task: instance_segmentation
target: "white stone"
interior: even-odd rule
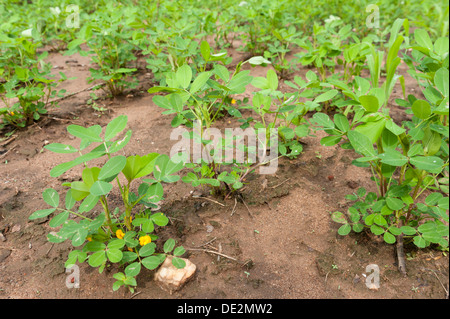
[[[172,263],[172,256],[168,256],[156,273],[154,278],[155,280],[161,288],[167,291],[171,294],[175,291],[179,290],[188,280],[192,278],[195,273],[196,269],[196,265],[187,259],[181,258],[186,262],[186,266],[181,269],[177,269]]]

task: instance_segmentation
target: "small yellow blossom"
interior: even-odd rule
[[[128,247],[128,251],[133,252],[133,248]]]
[[[13,112],[9,113],[13,116],[16,114]]]
[[[234,99],[232,99],[231,102],[231,104],[236,104],[236,100]]]
[[[116,232],[116,237],[119,239],[123,239],[125,234],[124,233],[121,229],[118,229]]]
[[[91,237],[87,237],[87,239],[89,242],[93,240],[92,239]]]
[[[141,246],[143,246],[151,242],[151,237],[148,235],[144,235],[146,236],[142,236],[139,238],[139,242]]]

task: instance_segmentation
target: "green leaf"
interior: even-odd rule
[[[128,130],[123,138],[119,140],[115,141],[110,145],[109,149],[109,153],[111,154],[116,152],[120,150],[127,145],[131,138],[132,131],[130,130]]]
[[[71,239],[72,243],[72,245],[76,247],[80,246],[85,242],[86,238],[88,235],[88,230],[83,227],[78,227],[74,232],[74,233]]]
[[[422,238],[422,236],[415,236],[413,239],[415,245],[420,248],[424,248],[428,245],[425,239]]]
[[[449,197],[443,197],[437,202],[439,203],[437,203],[440,208],[447,210],[449,209]]]
[[[133,277],[127,277],[124,281],[123,283],[128,286],[129,286],[131,294],[132,293],[134,293],[134,289],[130,288],[130,286],[137,286],[137,282],[135,278]]]
[[[139,251],[139,256],[144,257],[145,257],[155,254],[156,244],[152,242],[141,247]]]
[[[78,151],[76,148],[70,145],[63,144],[57,143],[53,143],[45,146],[43,147],[46,149],[52,152],[57,153],[74,153]]]
[[[186,263],[183,259],[175,257],[173,257],[172,260],[172,264],[178,269],[182,269],[186,267]]]
[[[135,226],[142,226],[142,230],[145,232],[150,233],[154,231],[154,226],[151,220],[146,218],[137,218],[133,220],[132,224]]]
[[[323,138],[320,140],[320,144],[324,146],[332,146],[338,144],[342,139],[342,137],[341,136],[337,136],[331,135],[333,136],[327,136]]]
[[[125,280],[126,277],[124,273],[118,272],[120,273],[113,274],[113,278],[117,280],[121,281]]]
[[[129,265],[125,268],[125,272],[126,276],[130,277],[134,277],[138,275],[140,273],[141,269],[141,263],[137,262],[135,262]]]
[[[98,267],[103,264],[107,260],[105,251],[102,250],[102,251],[95,252],[94,254],[90,255],[88,262],[89,265],[93,267]]]
[[[158,153],[151,153],[141,157],[141,156],[137,155],[128,157],[127,162],[125,166],[122,171],[125,176],[129,182],[135,179],[143,177],[152,173],[154,168],[154,164],[156,159],[159,155]]]
[[[121,250],[117,249],[108,249],[106,252],[106,254],[111,263],[116,263],[122,260],[123,254]]]
[[[182,88],[187,89],[192,79],[192,70],[189,65],[185,64],[184,63],[176,72],[176,79]]]
[[[422,29],[416,29],[414,32],[414,38],[417,44],[431,51],[433,50],[433,44],[431,39],[426,31]]]
[[[412,228],[414,227],[408,226],[403,226],[400,228],[402,232],[406,235],[410,236],[411,235],[415,235],[417,233],[416,229]]]
[[[315,104],[316,103],[319,103],[330,100],[335,97],[338,93],[339,91],[335,89],[333,89],[321,94],[314,99]]]
[[[163,247],[164,253],[166,253],[166,254],[171,252],[174,248],[176,243],[174,239],[170,238],[165,242],[165,243]]]
[[[100,199],[99,197],[91,194],[87,196],[80,205],[79,208],[79,212],[82,213],[87,212],[93,209],[96,205]]]
[[[384,154],[380,154],[378,155],[382,163],[393,166],[398,166],[400,167],[404,165],[408,162],[408,158],[399,152],[395,150],[391,149],[387,149]]]
[[[269,69],[267,72],[267,78],[269,87],[272,91],[276,91],[278,88],[279,83],[278,81],[278,77],[276,73],[273,69]]]
[[[232,94],[240,94],[244,93],[248,84],[252,83],[252,82],[254,78],[248,74],[251,72],[249,70],[245,70],[240,72],[232,77],[230,81],[227,86],[230,91],[229,93]]]
[[[397,136],[398,136],[405,132],[406,130],[403,128],[394,123],[395,122],[391,119],[388,119],[385,124],[386,129],[388,130]]]
[[[334,122],[336,126],[340,131],[344,133],[348,132],[348,131],[350,127],[348,119],[342,114],[337,113],[337,114],[334,115]]]
[[[162,213],[156,213],[150,216],[150,217],[153,222],[157,225],[162,227],[167,225],[169,221],[169,219]]]
[[[195,93],[203,87],[207,82],[211,76],[211,72],[201,72],[203,73],[199,73],[196,78],[193,82],[190,89],[190,93],[193,94]]]
[[[134,252],[128,251],[124,251],[123,254],[122,262],[124,263],[128,263],[132,262],[138,258],[138,255]]]
[[[211,49],[209,43],[206,41],[202,41],[200,45],[200,52],[204,60],[207,62],[209,61],[211,53]]]
[[[99,158],[105,155],[105,152],[99,151],[94,151],[94,150],[89,153],[83,155],[79,157],[72,161],[60,164],[55,167],[51,170],[50,175],[52,177],[58,177],[67,171],[76,166],[94,159]]]
[[[61,213],[52,218],[50,222],[49,221],[49,226],[53,228],[61,225],[67,220],[69,216],[69,212],[67,211],[65,211]]]
[[[449,72],[448,68],[441,68],[435,73],[434,80],[437,89],[441,92],[444,97],[449,97]],[[448,38],[447,40],[447,47],[448,45]]]
[[[176,248],[175,247],[173,254],[175,256],[181,256],[187,251],[183,248],[185,247],[180,246]]]
[[[113,179],[123,170],[127,163],[127,158],[124,156],[116,156],[109,159],[102,168],[98,176],[98,179],[101,180],[111,181]]]
[[[125,243],[126,242],[122,239],[119,239],[118,238],[111,240],[108,244],[108,249],[120,249],[124,247]]]
[[[439,55],[442,57],[449,53],[449,39],[446,37],[440,37],[435,41],[434,46],[434,51]]]
[[[331,215],[332,220],[336,222],[336,223],[347,224],[347,220],[344,214],[341,212],[335,211],[337,212],[333,212]]]
[[[74,136],[86,140],[90,142],[102,142],[102,140],[96,130],[95,126],[93,127],[87,128],[77,125],[70,125],[67,127],[67,131]]]
[[[384,228],[381,227],[377,225],[373,224],[374,225],[371,225],[370,229],[372,233],[378,236],[384,233],[385,232]]]
[[[143,266],[150,270],[153,270],[157,268],[162,262],[160,258],[156,256],[152,256],[144,258],[142,261],[141,260]]]
[[[84,246],[83,250],[87,252],[96,252],[101,250],[105,250],[106,246],[104,243],[97,241],[90,241]]]
[[[354,131],[358,132],[362,134],[368,138],[372,143],[376,143],[380,137],[381,136],[386,124],[386,119],[383,117],[376,115],[378,116],[370,116],[366,117],[367,122],[363,124],[357,126]],[[375,114],[377,113],[373,113],[371,114]]]
[[[230,74],[227,68],[222,65],[218,64],[217,63],[214,67],[213,72],[225,83],[229,82]]]
[[[54,167],[50,172],[50,176],[53,177],[58,177],[67,171],[76,166],[80,164],[78,161],[74,160],[73,161],[62,163]]]
[[[386,203],[388,207],[394,211],[396,211],[402,209],[404,205],[404,202],[401,200],[397,198],[389,197],[386,198]]]
[[[415,116],[420,119],[427,119],[431,114],[431,107],[429,103],[427,101],[423,100],[417,100],[413,103],[412,108],[412,110]]]
[[[120,115],[114,119],[106,126],[105,135],[105,141],[109,141],[122,131],[124,130],[127,124],[128,118],[126,115]]]
[[[55,208],[59,206],[60,197],[56,190],[55,190],[51,188],[47,188],[43,193],[43,198],[46,203]]]
[[[359,233],[363,231],[364,227],[364,225],[359,223],[357,223],[352,226],[353,231]]]
[[[394,226],[390,226],[388,230],[392,235],[397,236],[401,235],[402,232],[401,229],[398,228]]]
[[[146,194],[145,198],[143,200],[147,202],[154,203],[156,203],[162,200],[164,192],[162,184],[158,182],[151,185],[150,186],[147,191]]]
[[[377,97],[372,95],[364,95],[359,97],[359,100],[361,104],[368,113],[374,113],[378,111],[379,107],[380,107],[379,102]]]
[[[138,241],[138,240],[134,238],[136,236],[136,232],[134,231],[127,231],[125,234],[124,238],[123,238],[125,242],[125,245],[130,248],[133,248],[137,246],[139,242]]]
[[[65,201],[65,207],[67,210],[71,210],[72,209],[76,202],[72,195],[72,191],[73,190],[69,189],[66,194]]]
[[[361,133],[356,131],[350,131],[349,130],[348,135],[349,140],[356,152],[360,153],[364,156],[369,157],[375,156],[377,155],[375,150],[374,149],[372,141],[367,137]]]
[[[443,198],[443,195],[440,193],[435,192],[433,193],[432,193],[426,197],[425,202],[427,205],[432,206],[436,205],[441,198]]]
[[[170,176],[179,171],[183,168],[183,162],[176,163],[171,160],[168,155],[162,154],[156,158],[154,165],[154,170],[153,174],[156,180],[166,182],[174,182],[178,180],[180,176]]]
[[[59,232],[58,234],[54,234],[50,233],[48,234],[47,235],[47,240],[52,243],[59,243],[63,242],[68,238],[59,235]]]
[[[256,56],[251,58],[247,61],[252,65],[258,65],[267,64],[271,64],[271,62],[263,57],[261,56]]]
[[[410,163],[420,169],[422,169],[432,173],[440,173],[442,170],[442,166],[444,165],[444,161],[440,158],[435,156],[416,156],[411,158],[410,159]]]
[[[423,238],[427,241],[438,244],[442,239],[442,235],[438,234],[440,233],[432,232],[428,232],[430,233],[423,233]]]
[[[90,189],[90,191],[91,195],[98,196],[102,196],[107,194],[112,190],[113,186],[113,185],[107,182],[101,181],[96,181],[92,186]]]
[[[327,114],[321,113],[314,113],[313,118],[316,123],[320,126],[324,127],[326,129],[331,129],[335,128],[335,126],[333,122],[329,117]]]
[[[341,226],[338,230],[338,234],[342,236],[348,235],[350,232],[352,228],[350,224],[345,224]]]
[[[36,211],[29,216],[29,220],[32,220],[45,217],[53,213],[56,209],[54,208],[50,209],[45,209]]]
[[[380,214],[376,214],[374,218],[374,223],[381,226],[387,226],[387,223],[384,217]]]
[[[396,240],[395,236],[390,233],[386,231],[387,232],[385,232],[383,237],[385,242],[389,244],[393,244],[397,241]]]

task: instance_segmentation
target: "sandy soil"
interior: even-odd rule
[[[242,194],[248,207],[232,198],[225,200],[210,197],[222,205],[206,199],[192,197],[193,186],[179,182],[166,186],[161,210],[170,217],[171,223],[159,232],[161,238],[173,237],[188,250],[186,256],[198,267],[195,277],[180,290],[171,295],[158,287],[153,280],[154,271],[144,270],[138,277],[137,295],[132,295],[123,288],[117,292],[112,292],[113,274],[118,270],[116,266],[108,267],[102,275],[86,264],[80,265],[80,289],[70,289],[65,286],[66,275],[64,263],[71,248],[70,243],[52,244],[46,240],[46,234],[52,230],[48,225],[48,220],[29,221],[28,216],[37,209],[46,208],[41,195],[45,188],[52,187],[60,191],[62,182],[77,180],[81,172],[76,168],[57,178],[51,178],[48,173],[56,165],[69,159],[70,155],[51,153],[42,147],[47,143],[75,143],[65,129],[70,124],[105,126],[111,119],[121,114],[129,115],[128,127],[133,130],[132,140],[124,150],[124,155],[145,154],[151,152],[168,153],[174,142],[169,140],[171,116],[163,116],[146,90],[153,84],[143,68],[140,72],[141,87],[121,98],[97,100],[98,106],[107,110],[100,113],[87,104],[90,91],[79,93],[61,101],[59,108],[54,109],[39,122],[0,141],[0,154],[10,151],[0,160],[0,229],[4,240],[0,239],[0,298],[88,298],[211,299],[246,298],[269,299],[386,299],[407,298],[442,299],[447,297],[449,275],[448,258],[439,251],[428,249],[418,251],[413,247],[406,247],[408,276],[404,278],[397,271],[394,247],[365,234],[342,237],[337,234],[338,225],[331,220],[330,213],[337,210],[345,211],[349,204],[343,197],[361,187],[373,190],[368,170],[350,165],[355,154],[339,147],[322,147],[319,142],[323,132],[304,139],[304,152],[295,160],[281,159],[276,175],[251,175]],[[53,52],[49,57],[56,70],[78,78],[63,84],[69,94],[93,86],[86,81],[91,64],[88,58],[79,56],[65,56]],[[377,264],[381,272],[380,290],[370,290],[365,286],[366,267],[370,264]],[[234,65],[244,57],[243,53],[230,49]],[[418,88],[413,80],[407,78],[408,93],[417,93]],[[253,76],[265,76],[267,68],[251,68]],[[220,250],[234,260],[197,249]],[[402,111],[392,103],[394,117],[402,120]],[[217,125],[225,125],[233,118],[222,118]],[[249,90],[239,98],[250,97],[253,89],[250,85]],[[397,87],[393,97],[401,97],[401,89]],[[301,70],[296,74],[303,75],[307,70]]]

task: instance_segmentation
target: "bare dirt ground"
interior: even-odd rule
[[[337,210],[346,211],[349,205],[344,196],[363,186],[374,192],[369,170],[350,165],[355,156],[353,152],[339,147],[322,147],[319,142],[324,133],[318,131],[315,136],[304,138],[304,151],[296,160],[280,159],[278,172],[273,175],[251,175],[243,192],[246,205],[231,198],[225,201],[219,198],[213,199],[221,204],[192,196],[193,187],[181,182],[165,185],[165,197],[161,209],[170,219],[171,223],[157,234],[162,238],[173,237],[188,250],[186,256],[198,267],[195,276],[180,291],[170,294],[157,286],[153,280],[154,271],[144,270],[139,276],[135,299],[230,299],[443,299],[447,297],[449,274],[448,255],[433,249],[418,250],[411,246],[406,246],[408,277],[402,277],[397,270],[394,247],[363,233],[342,237],[337,234],[338,225],[331,220],[330,213]],[[144,154],[155,152],[168,154],[174,142],[169,140],[171,116],[163,116],[146,90],[153,84],[145,70],[140,70],[141,87],[122,98],[97,100],[97,106],[105,108],[105,112],[99,112],[86,103],[90,96],[88,91],[77,94],[61,101],[59,108],[54,109],[40,121],[21,131],[17,131],[8,139],[0,140],[0,190],[0,232],[4,235],[0,240],[0,298],[26,299],[37,298],[75,298],[79,299],[130,298],[131,294],[123,288],[116,292],[112,292],[113,274],[119,270],[113,265],[101,273],[85,264],[80,265],[80,289],[68,289],[65,284],[66,276],[64,263],[71,248],[70,243],[52,244],[45,237],[52,230],[45,220],[28,221],[28,216],[37,209],[46,208],[41,192],[50,186],[60,191],[62,182],[77,180],[80,173],[76,168],[56,179],[49,176],[50,169],[69,158],[68,154],[54,154],[42,147],[47,143],[75,143],[65,129],[70,124],[105,126],[111,119],[121,114],[129,116],[128,127],[134,132],[131,141],[124,150],[125,155]],[[93,86],[85,81],[91,66],[89,58],[78,56],[65,56],[53,52],[49,58],[55,69],[77,79],[63,83],[69,94]],[[380,290],[369,290],[365,284],[366,267],[370,264],[377,264],[380,269]],[[419,90],[416,82],[407,80],[408,93],[416,94]],[[265,76],[267,68],[251,68],[252,75]],[[245,54],[230,49],[235,64]],[[220,250],[231,259],[197,249]],[[401,121],[402,111],[393,104],[393,114]],[[221,119],[218,125],[225,125],[234,120],[230,117]],[[250,97],[253,88],[249,85],[249,91],[237,98]],[[401,89],[397,87],[393,98],[401,97]],[[300,70],[297,74],[302,75],[308,70]]]

